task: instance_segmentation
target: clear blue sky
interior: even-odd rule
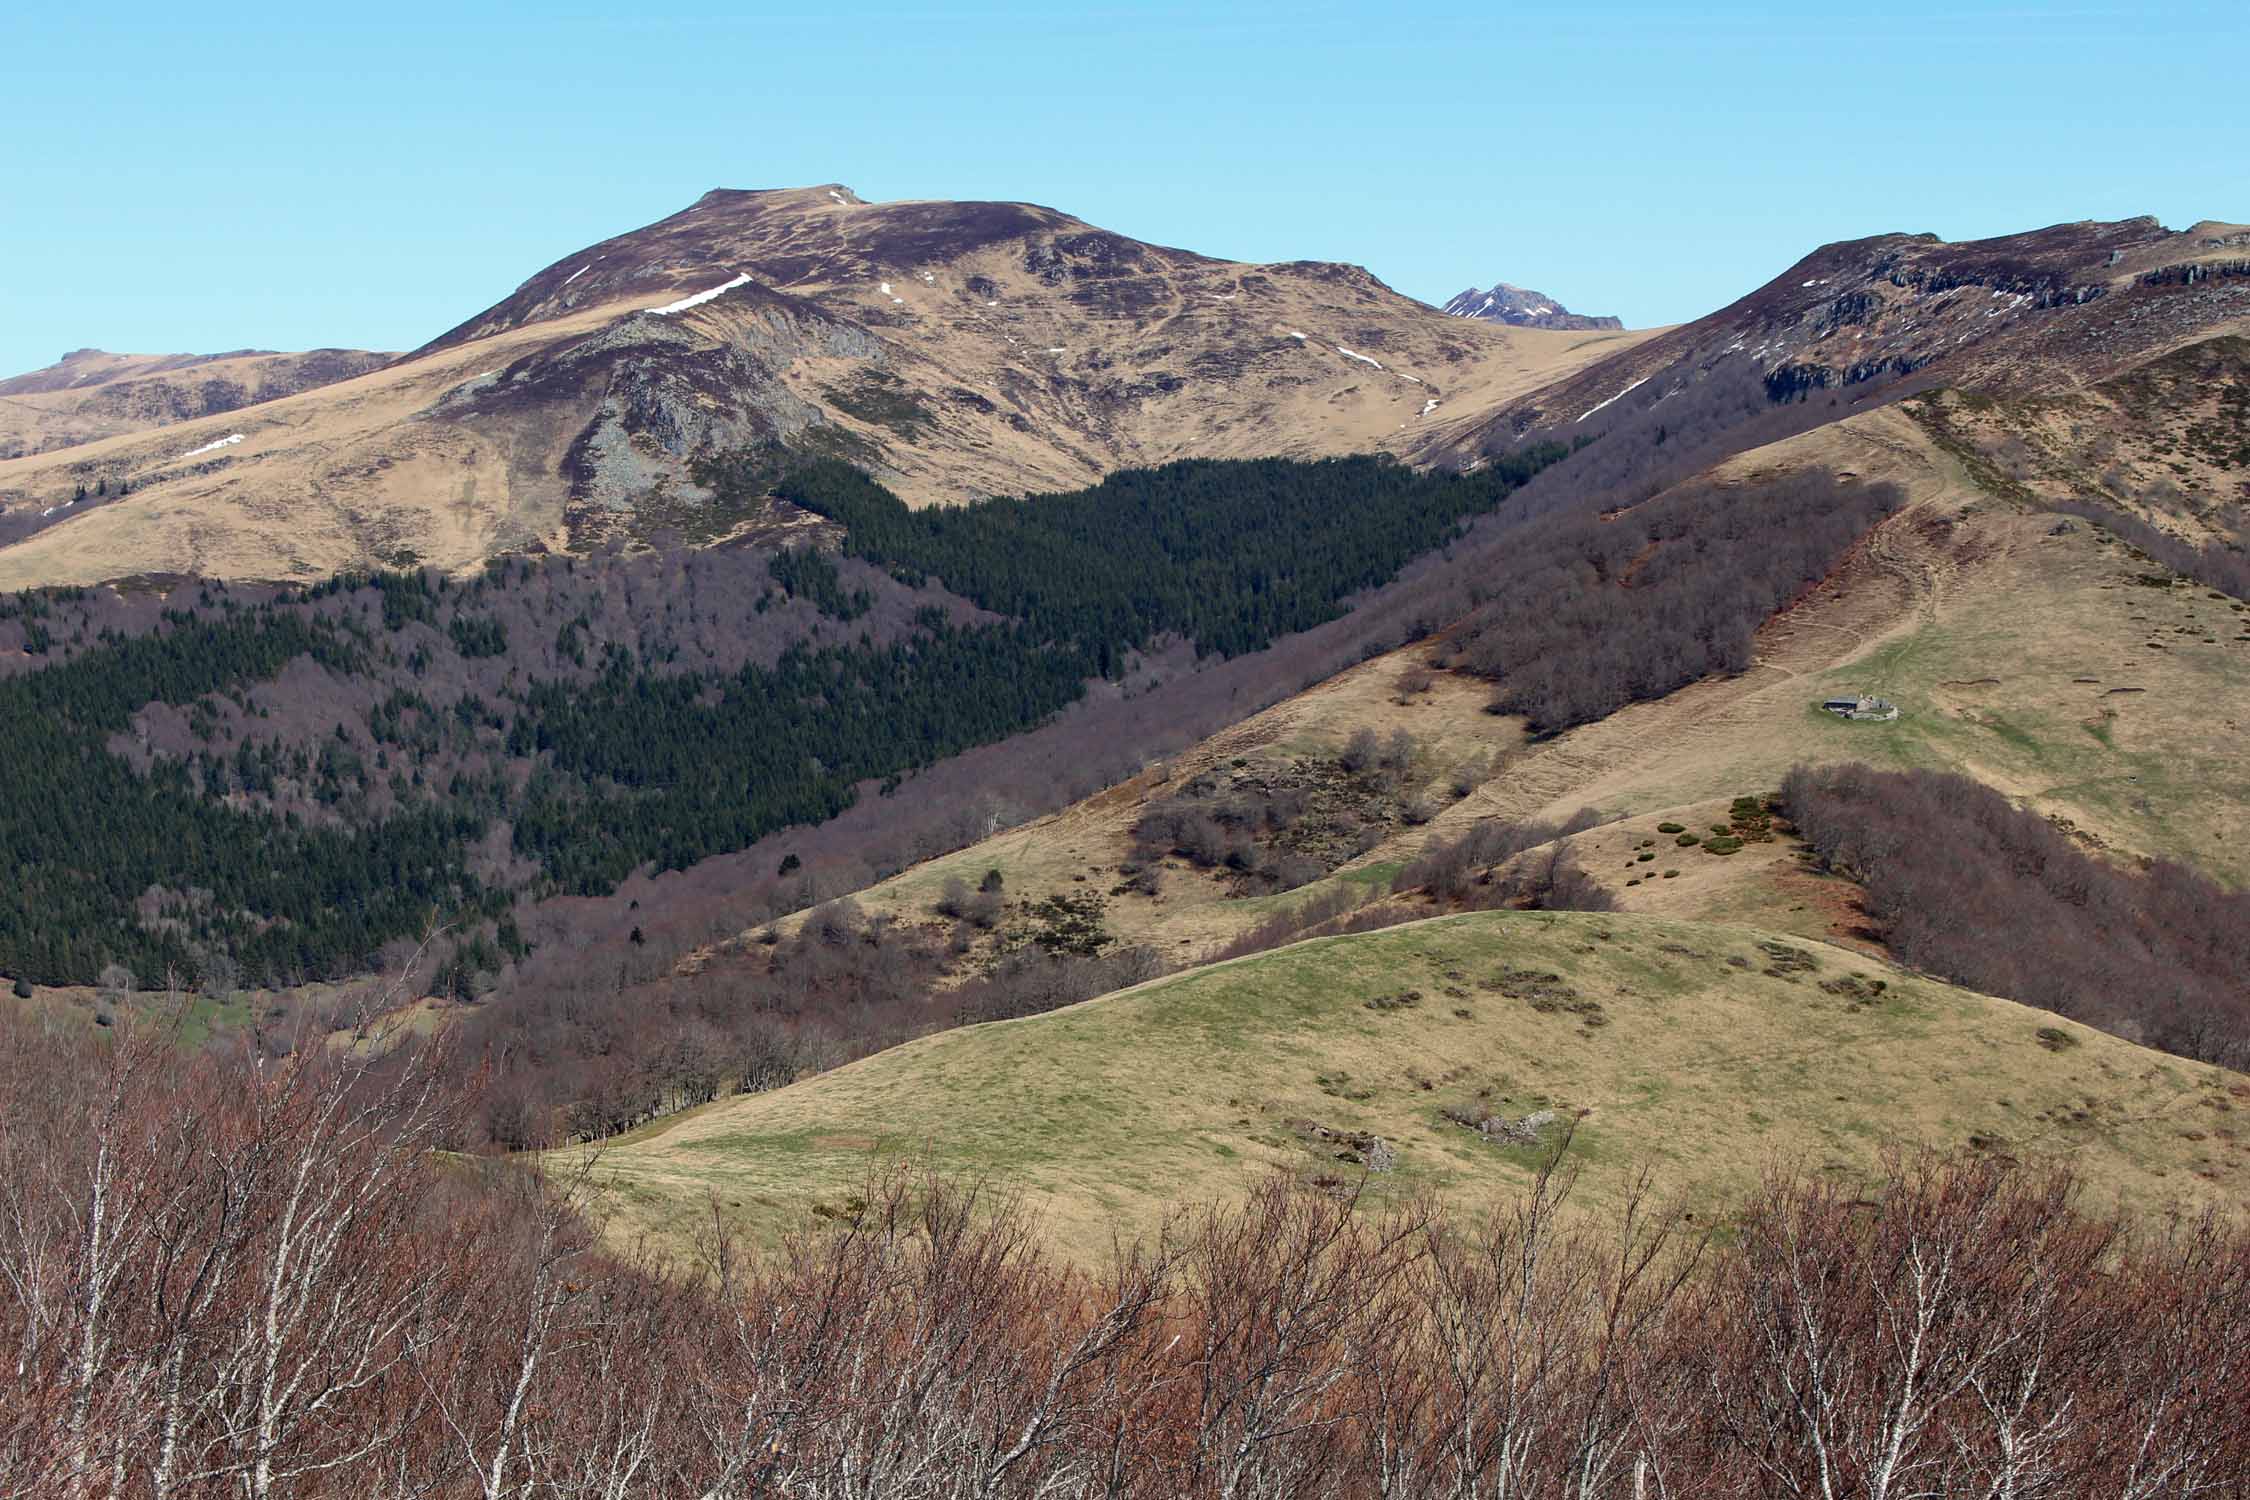
[[[1366,6],[964,4],[958,9],[627,4],[163,7],[125,3],[11,6],[0,24],[0,375],[38,366],[81,344],[134,351],[417,345],[574,249],[679,209],[706,189],[844,181],[867,198],[984,197],[1042,201],[1130,235],[1240,259],[1350,259],[1425,300],[1503,278],[1638,325],[1697,316],[1760,282],[1821,241],[1896,229],[1970,238],[2083,217],[2250,218],[2250,161],[2243,135],[2250,5],[1821,4]]]

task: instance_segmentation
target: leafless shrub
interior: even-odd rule
[[[1443,902],[1461,901],[1489,872],[1529,849],[1558,841],[1599,825],[1604,820],[1592,809],[1581,809],[1560,822],[1483,820],[1451,839],[1433,839],[1416,858],[1402,867],[1391,883],[1394,894],[1421,890]]]
[[[1707,1240],[1642,1178],[1603,1216],[1576,1207],[1569,1133],[1551,1143],[1528,1188],[1471,1217],[1363,1201],[1356,1181],[1266,1179],[1239,1203],[1196,1206],[1091,1270],[1056,1261],[1023,1206],[983,1185],[886,1164],[770,1252],[743,1241],[735,1206],[713,1198],[693,1262],[665,1267],[603,1246],[596,1163],[555,1172],[439,1170],[430,1154],[450,1111],[427,1059],[387,1063],[321,1049],[253,1074],[232,1057],[184,1057],[136,1027],[109,1046],[0,1014],[0,1329],[15,1377],[0,1387],[0,1471],[9,1492],[186,1500],[439,1496],[984,1496],[1517,1495],[1539,1500],[1810,1494],[2068,1497],[2231,1494],[2250,1482],[2240,1391],[2250,1372],[2250,1233],[2212,1216],[2144,1229],[2081,1207],[2069,1176],[1981,1157],[1896,1156],[1867,1187],[1778,1171]]]
[[[1707,674],[1739,672],[1749,665],[1752,635],[1776,611],[1829,574],[1857,539],[1904,500],[1895,486],[1850,484],[1820,470],[1756,485],[1687,487],[1609,518],[1564,515],[1519,535],[1488,601],[1469,620],[1451,644],[1460,667],[1497,680],[1493,711],[1524,714],[1537,732],[1550,733],[1598,718],[1634,700],[1657,697]]]

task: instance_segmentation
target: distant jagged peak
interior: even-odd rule
[[[1622,320],[1614,316],[1583,315],[1569,311],[1556,299],[1541,293],[1501,282],[1488,289],[1468,288],[1443,305],[1443,311],[1449,315],[1522,327],[1571,330],[1621,330]]]

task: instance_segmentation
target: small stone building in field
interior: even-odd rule
[[[1881,698],[1861,694],[1826,698],[1820,705],[1824,710],[1846,719],[1883,721],[1896,720],[1900,712],[1897,706]]]

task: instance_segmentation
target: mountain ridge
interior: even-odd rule
[[[2250,323],[2250,277],[2227,270],[2240,260],[2241,226],[2206,220],[2179,232],[2143,216],[2119,221],[2077,221],[1986,239],[1950,243],[1930,233],[1876,235],[1824,244],[1740,299],[1511,402],[1494,420],[1453,419],[1418,456],[1432,460],[1503,450],[1535,426],[1573,428],[1646,385],[1639,405],[1665,400],[1715,376],[1757,380],[1776,403],[1820,394],[1861,403],[1908,379],[1999,391],[2069,389],[2182,345]]]
[[[37,455],[231,412],[346,380],[381,367],[395,357],[389,353],[329,347],[293,352],[249,348],[211,354],[119,354],[88,347],[67,352],[51,365],[0,381],[0,459]]]
[[[740,523],[695,476],[705,458],[770,445],[853,461],[916,505],[1080,487],[1116,470],[1191,457],[1314,456],[1401,449],[1446,405],[1486,409],[1602,352],[1570,334],[1448,319],[1358,267],[1308,260],[1252,266],[1134,240],[1037,204],[863,201],[840,185],[768,191],[714,190],[680,212],[553,262],[488,308],[385,367],[241,427],[242,441],[184,467],[180,461],[237,429],[189,429],[193,442],[117,439],[71,456],[0,463],[0,583],[86,582],[138,572],[203,571],[237,577],[296,578],[407,556],[457,569],[497,552],[641,542],[661,530],[716,540]],[[77,491],[130,485],[128,501],[62,511]],[[273,536],[273,514],[302,518],[292,537]]]
[[[483,311],[380,367],[232,415],[181,421],[177,439],[130,431],[0,462],[0,585],[89,582],[147,572],[306,580],[346,567],[418,561],[462,569],[500,552],[638,545],[663,535],[716,542],[755,522],[697,478],[713,457],[756,449],[848,460],[915,505],[1083,487],[1114,471],[1184,458],[1391,452],[1419,464],[1474,465],[1543,431],[1580,435],[1717,379],[1744,416],[1814,396],[1862,408],[1912,384],[2071,386],[2214,331],[2250,326],[2250,278],[2236,272],[2244,230],[2211,220],[2176,233],[2149,219],[2067,224],[1974,242],[1895,233],[1827,244],[1730,305],[1680,328],[1638,331],[1526,327],[1445,313],[1400,295],[1365,268],[1314,260],[1249,265],[1134,240],[1037,203],[867,202],[839,183],[792,189],[713,189],[679,212],[553,261]]]

